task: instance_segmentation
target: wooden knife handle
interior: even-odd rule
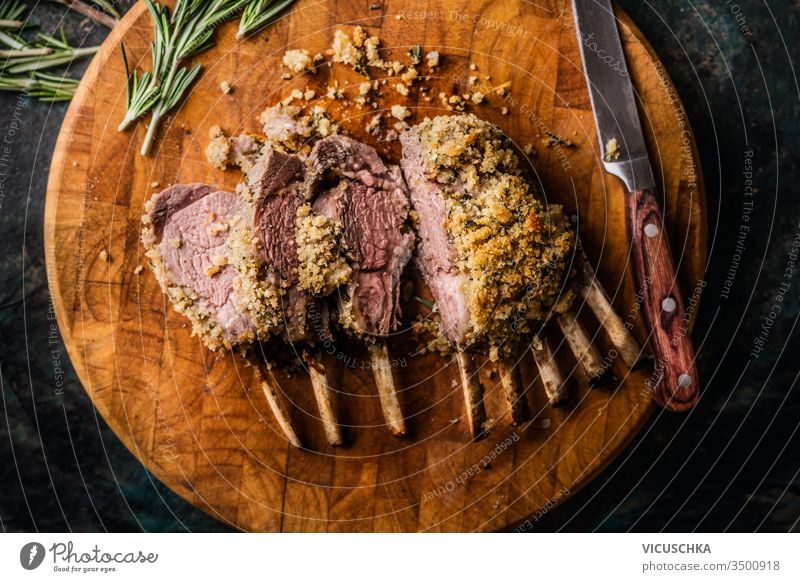
[[[688,322],[684,321],[685,313],[682,297],[679,290],[661,210],[652,190],[629,192],[626,204],[626,219],[632,250],[635,282],[642,299],[641,305],[655,358],[654,374],[651,378],[653,397],[660,404],[671,411],[685,411],[695,405],[699,397],[699,384],[691,338],[688,333]]]

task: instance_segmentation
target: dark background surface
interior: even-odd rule
[[[691,531],[800,531],[800,392],[797,387],[800,353],[797,330],[800,266],[788,271],[792,243],[800,234],[800,90],[794,65],[800,49],[800,4],[795,0],[738,2],[669,0],[620,2],[655,47],[686,105],[697,138],[704,169],[709,209],[709,258],[704,295],[694,335],[705,392],[699,406],[688,415],[656,414],[636,441],[597,480],[533,523],[532,531]],[[0,93],[0,130],[11,150],[0,208],[0,370],[2,405],[0,417],[0,525],[4,531],[224,531],[228,528],[183,501],[156,480],[130,455],[100,418],[70,368],[64,347],[53,333],[45,271],[42,228],[46,183],[52,150],[66,106],[31,102],[20,111],[17,94]],[[107,32],[52,4],[32,3],[35,20],[48,32],[63,22],[73,44],[99,44]],[[745,156],[752,149],[754,197],[745,197]],[[55,390],[54,353],[67,371],[63,394]],[[749,354],[766,321],[766,348],[756,359]],[[736,253],[741,224],[749,226],[742,251]],[[755,202],[748,222],[743,222],[746,201]],[[720,294],[727,279],[731,290],[728,298]],[[15,108],[22,127],[13,131]]]

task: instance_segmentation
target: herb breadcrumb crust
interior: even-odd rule
[[[517,336],[537,331],[554,310],[563,293],[565,275],[575,242],[560,205],[551,204],[546,208],[534,197],[534,193],[522,174],[517,156],[508,140],[497,127],[471,114],[427,118],[415,128],[421,138],[426,176],[440,185],[444,195],[446,219],[445,228],[452,242],[455,265],[466,275],[464,291],[473,321],[470,343],[487,342],[494,353],[498,344]]]

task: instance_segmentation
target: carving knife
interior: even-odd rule
[[[616,21],[610,0],[572,0],[574,22],[605,170],[620,179],[625,185],[626,222],[637,289],[643,298],[642,309],[655,360],[654,373],[649,382],[655,400],[669,410],[683,411],[692,407],[699,399],[699,385],[692,343],[683,323],[685,311],[670,250],[662,212],[655,194],[655,183]]]

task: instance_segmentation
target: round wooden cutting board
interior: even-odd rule
[[[495,367],[479,358],[488,414],[497,422],[486,440],[470,441],[455,364],[434,354],[419,355],[408,326],[425,308],[412,299],[404,304],[404,329],[389,344],[411,434],[406,440],[392,437],[384,427],[365,349],[342,338],[326,357],[339,398],[348,446],[334,449],[326,445],[307,376],[272,370],[291,403],[295,422],[308,450],[290,449],[274,421],[251,370],[238,355],[208,352],[167,303],[145,261],[139,239],[143,203],[153,192],[176,182],[204,182],[233,189],[241,175],[212,169],[204,157],[210,126],[218,124],[229,134],[259,131],[258,113],[296,89],[313,88],[319,96],[336,79],[351,98],[328,106],[334,118],[355,137],[374,143],[363,131],[374,110],[357,108],[352,100],[362,77],[339,64],[285,81],[281,58],[290,47],[325,52],[336,29],[360,25],[379,35],[391,58],[408,64],[411,45],[440,52],[443,62],[430,79],[432,100],[420,98],[417,87],[405,98],[386,85],[382,107],[401,102],[413,110],[412,123],[445,111],[437,97],[440,91],[466,93],[470,75],[497,85],[510,81],[510,96],[488,95],[488,103],[466,108],[501,127],[519,146],[533,145],[531,156],[547,198],[578,214],[581,239],[620,315],[641,329],[630,271],[621,183],[603,173],[568,0],[432,1],[422,5],[411,0],[300,0],[280,22],[247,40],[235,40],[235,22],[220,28],[217,46],[199,57],[205,68],[189,99],[164,125],[152,158],[138,155],[145,125],[121,134],[115,130],[125,110],[124,70],[119,45],[123,40],[131,62],[149,67],[150,18],[141,2],[114,29],[86,73],[62,127],[50,173],[46,211],[47,266],[58,322],[73,363],[96,407],[126,446],[162,481],[194,505],[236,528],[263,531],[461,531],[535,528],[535,517],[567,498],[596,475],[635,436],[653,409],[645,383],[648,369],[629,374],[614,363],[620,386],[590,390],[580,372],[573,373],[572,400],[563,408],[548,407],[529,352],[520,357],[521,375],[534,416],[527,425],[512,427]],[[699,299],[705,259],[705,206],[697,152],[680,100],[653,52],[625,14],[619,14],[623,41],[642,110],[684,296]],[[565,373],[576,366],[560,335],[550,333]],[[589,313],[580,315],[605,353],[610,347]],[[373,144],[388,158],[398,159],[397,141]],[[572,147],[544,144],[548,132],[572,141]],[[234,86],[228,95],[219,90],[222,80]],[[418,281],[408,297],[426,293]]]

